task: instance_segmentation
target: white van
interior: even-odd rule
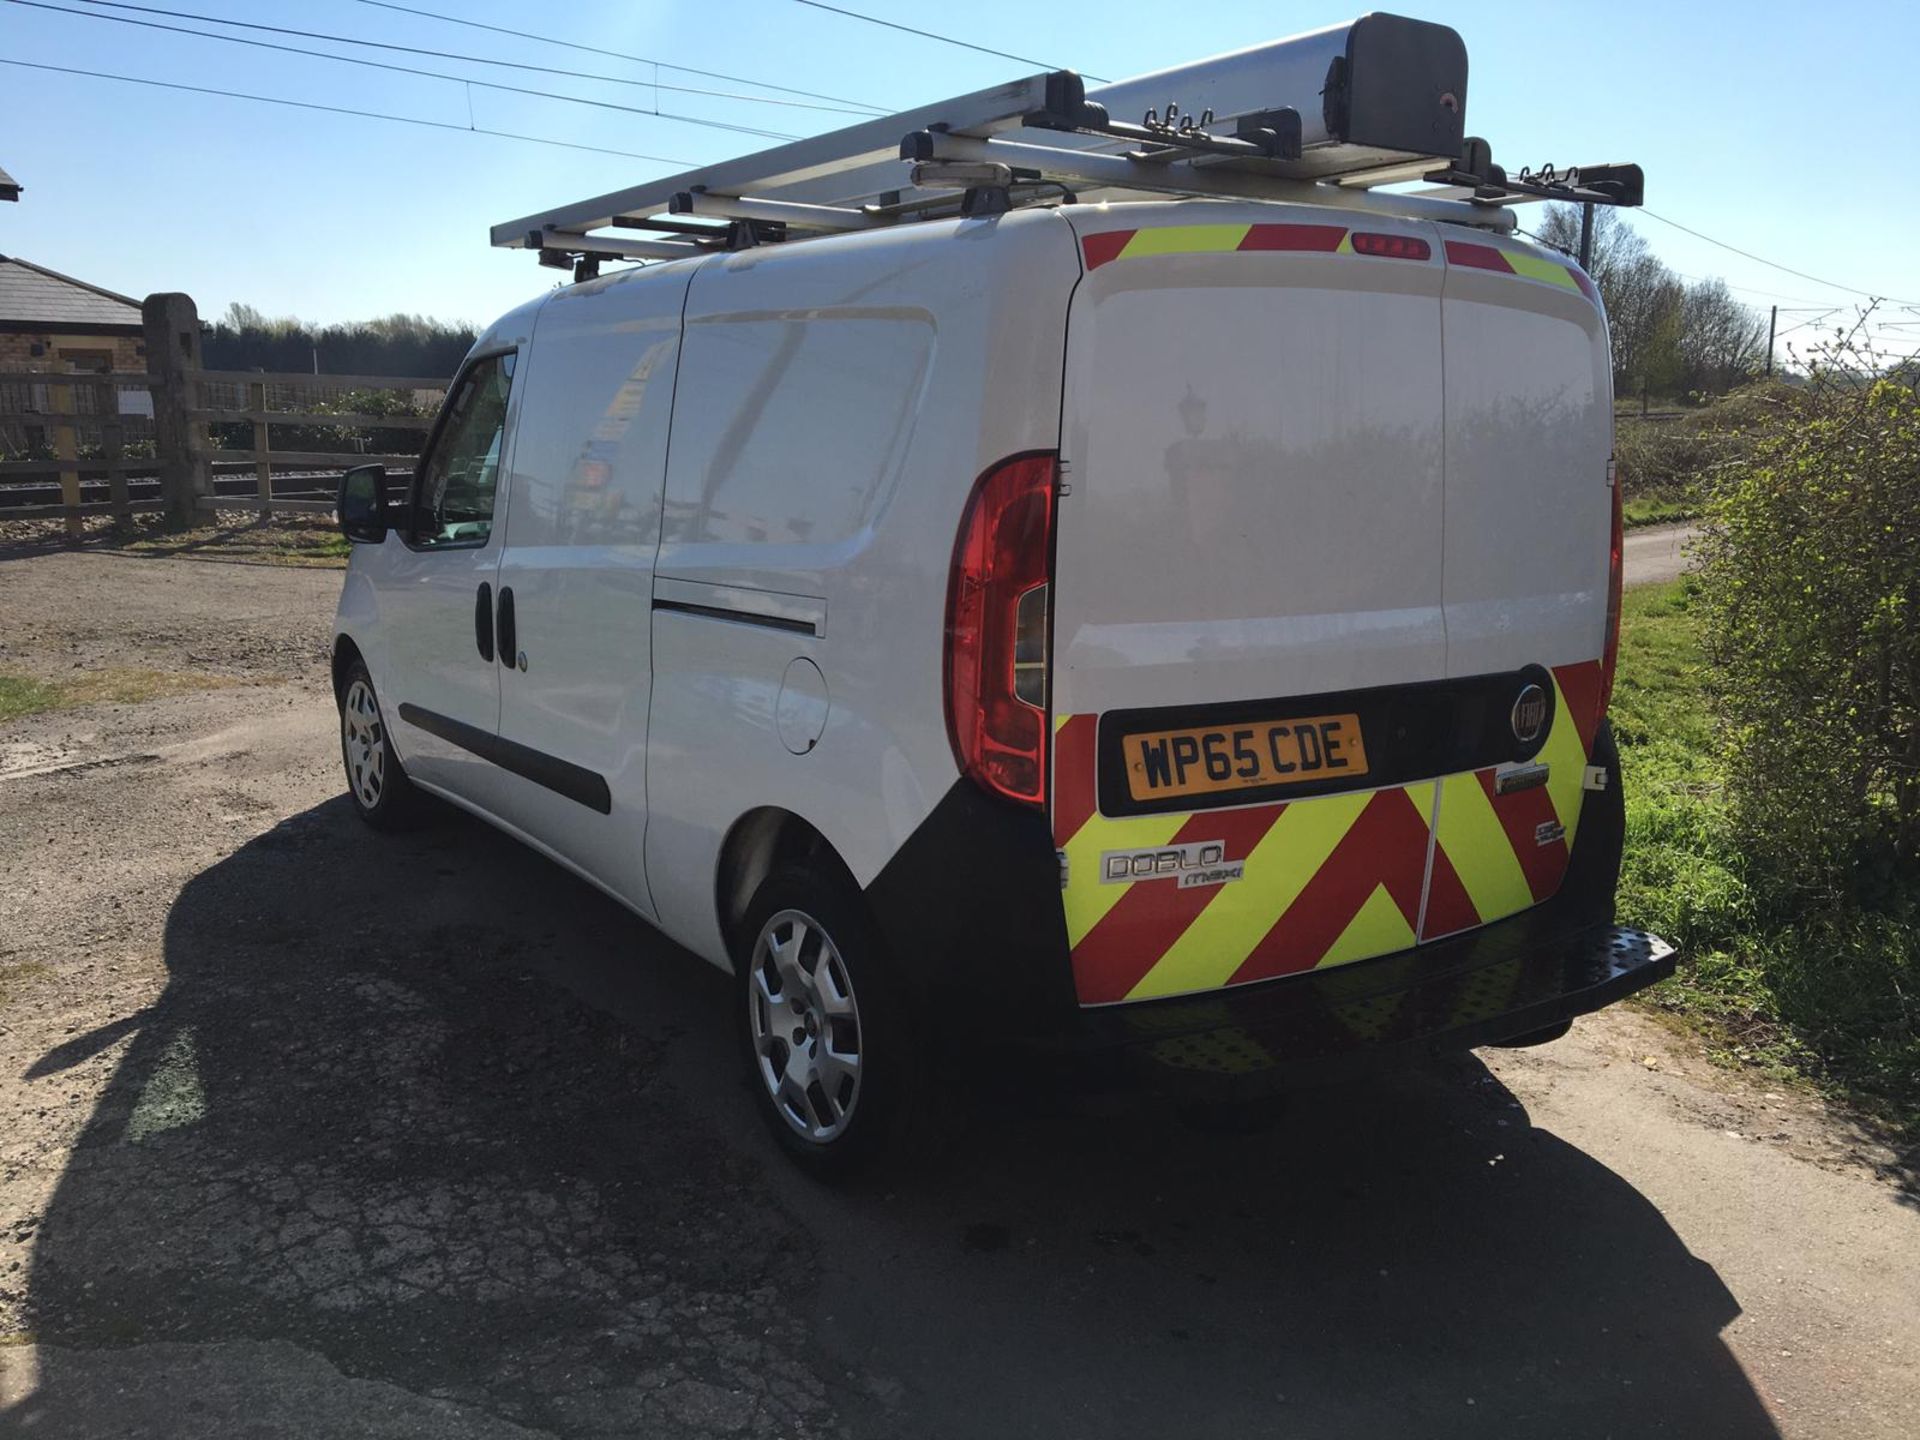
[[[1438,1048],[1534,1039],[1671,971],[1669,947],[1611,923],[1623,824],[1616,752],[1605,725],[1622,583],[1608,341],[1594,286],[1571,260],[1485,226],[1338,204],[1205,197],[1093,203],[1038,191],[972,187],[959,214],[707,250],[555,290],[494,323],[456,376],[403,504],[388,506],[373,466],[343,482],[342,522],[354,544],[332,660],[350,795],[363,818],[385,827],[427,790],[512,833],[739,979],[741,1039],[773,1132],[801,1160],[831,1168],[871,1154],[983,1044],[1103,1050],[1220,1094],[1312,1080]]]

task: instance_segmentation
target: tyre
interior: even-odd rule
[[[362,661],[353,661],[340,698],[342,756],[349,796],[360,819],[382,831],[399,828],[417,816],[419,797],[393,749],[391,739],[368,670]]]
[[[861,898],[848,879],[823,867],[785,865],[775,868],[759,888],[740,928],[737,959],[743,1039],[755,1102],[777,1143],[802,1167],[821,1178],[842,1178],[900,1148],[915,1115],[917,1091],[913,1014],[881,954]]]

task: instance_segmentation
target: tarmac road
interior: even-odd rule
[[[1047,1091],[983,1102],[956,1085],[939,1155],[870,1187],[828,1192],[793,1174],[757,1128],[733,1049],[730,985],[578,881],[477,823],[455,815],[399,838],[365,832],[340,793],[331,706],[319,665],[337,575],[86,554],[0,559],[0,665],[48,670],[183,653],[226,688],[36,717],[0,733],[0,1435],[117,1436],[1459,1436],[1911,1437],[1920,1408],[1920,1174],[1812,1099],[1717,1070],[1649,1018],[1621,1008],[1581,1021],[1567,1040],[1309,1097],[1262,1134],[1203,1135],[1154,1106]]]
[[[1636,529],[1627,532],[1624,538],[1624,583],[1629,586],[1670,582],[1692,567],[1692,561],[1687,548],[1697,535],[1697,527],[1689,523]]]

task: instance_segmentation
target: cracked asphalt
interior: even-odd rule
[[[30,717],[0,731],[0,1436],[874,1436],[1457,1435],[1912,1436],[1920,1413],[1920,1194],[1915,1165],[1844,1114],[1713,1067],[1648,1018],[1615,1009],[1540,1051],[1494,1053],[1305,1099],[1269,1131],[1214,1136],[1124,1096],[952,1088],[935,1154],[866,1186],[829,1192],[792,1173],[757,1128],[733,1050],[729,984],[594,891],[476,822],[451,814],[397,838],[365,832],[342,797],[323,655],[338,574],[41,551],[0,557],[0,665],[54,676],[73,666],[176,665],[220,677],[224,688]]]

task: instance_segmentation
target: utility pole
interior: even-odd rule
[[[1766,367],[1766,376],[1771,377],[1773,373],[1773,365],[1775,334],[1777,323],[1778,305],[1771,306]]]
[[[1579,262],[1583,270],[1591,274],[1593,241],[1594,209],[1592,203],[1584,203],[1582,207],[1581,233],[1579,251]]]

